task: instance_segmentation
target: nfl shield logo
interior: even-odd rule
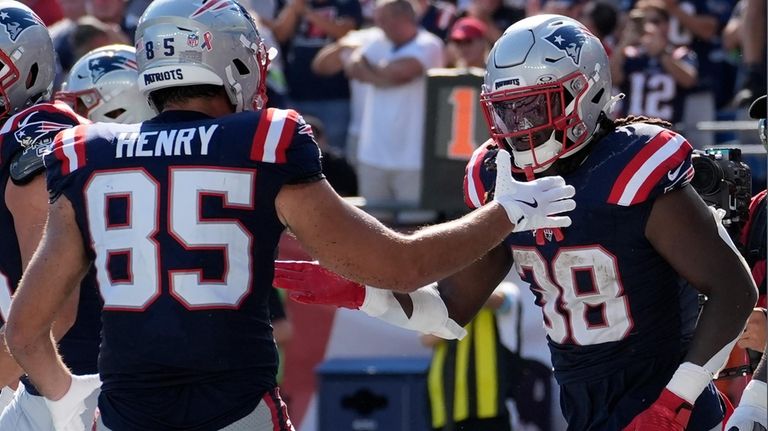
[[[194,47],[198,46],[199,42],[199,36],[196,34],[189,34],[187,39],[187,43],[190,47]]]

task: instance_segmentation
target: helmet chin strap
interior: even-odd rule
[[[530,150],[522,151],[512,150],[515,165],[524,171],[527,180],[532,182],[535,178],[535,173],[540,173],[551,167],[554,161],[540,166],[535,169],[532,166],[534,161],[533,154],[535,150],[537,155],[544,154],[544,160],[548,160],[553,158],[563,149],[563,144],[556,139],[554,130],[550,137],[542,144]],[[535,232],[537,245],[544,245],[546,242],[546,236],[545,231],[549,230],[557,242],[562,241],[564,236],[560,228],[553,228],[551,229],[537,229]]]
[[[543,143],[529,150],[523,151],[515,150],[513,146],[509,145],[512,150],[515,165],[519,168],[525,171],[527,176],[529,171],[536,173],[541,173],[550,167],[555,162],[551,162],[545,165],[541,165],[535,168],[531,168],[534,163],[534,150],[536,153],[536,160],[549,160],[553,158],[562,151],[563,144],[556,139],[554,129],[549,138]],[[532,176],[528,178],[529,181],[533,179]]]

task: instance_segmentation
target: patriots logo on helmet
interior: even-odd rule
[[[232,6],[237,6],[237,4],[230,0],[214,0],[206,2],[193,12],[190,16],[190,18],[195,18],[207,12],[217,11],[228,8]]]
[[[72,127],[71,124],[64,124],[46,120],[27,123],[22,123],[19,128],[14,134],[17,141],[25,148],[36,148],[42,146],[44,151],[45,144],[50,144],[58,132]]]
[[[11,40],[15,42],[22,32],[28,28],[37,25],[44,26],[43,22],[33,14],[21,8],[12,8],[14,7],[0,10],[0,22],[4,27]]]
[[[94,84],[106,74],[116,70],[137,70],[137,65],[135,61],[121,56],[110,56],[106,57],[91,59],[88,64],[92,81]]]
[[[586,30],[574,25],[570,25],[566,26],[560,26],[553,32],[544,38],[557,48],[565,52],[574,62],[577,66],[579,64],[581,51],[589,35]]]

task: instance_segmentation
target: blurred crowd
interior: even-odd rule
[[[269,70],[270,106],[296,109],[323,129],[323,150],[331,183],[345,194],[364,196],[371,209],[416,206],[419,200],[425,108],[424,91],[427,72],[431,69],[483,67],[487,50],[509,25],[532,14],[555,13],[576,18],[602,40],[610,55],[615,91],[627,94],[620,107],[621,114],[647,115],[668,120],[698,149],[742,139],[737,133],[717,133],[700,125],[717,121],[743,119],[748,104],[766,91],[766,3],[760,0],[284,0],[243,0],[260,22],[264,38],[280,52]],[[98,46],[132,41],[138,18],[152,0],[24,0],[49,26],[58,55],[58,84],[79,57]]]

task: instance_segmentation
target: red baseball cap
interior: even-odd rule
[[[452,27],[450,33],[450,40],[462,41],[480,38],[485,38],[487,28],[485,24],[477,18],[471,17],[464,17],[456,21]]]

